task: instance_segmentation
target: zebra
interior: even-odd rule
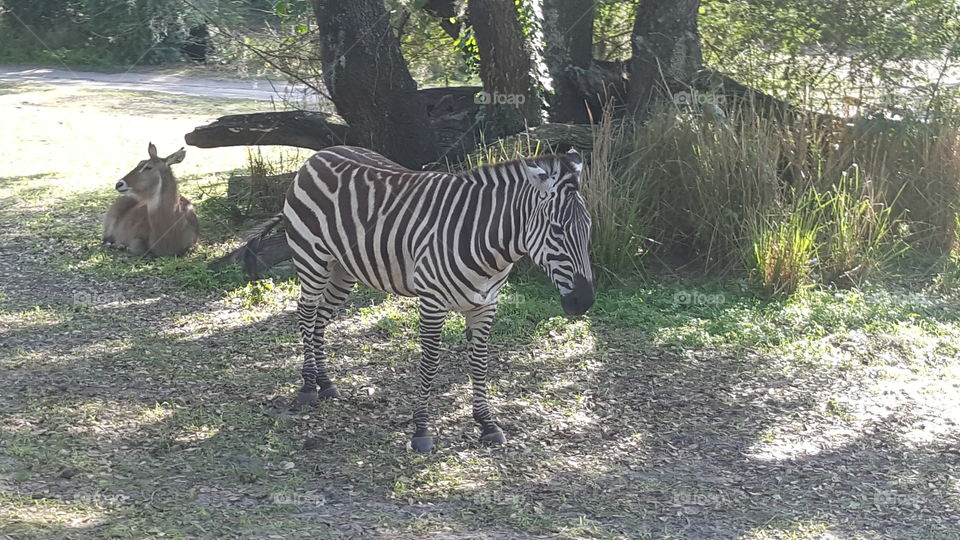
[[[589,256],[591,219],[578,186],[583,161],[575,150],[562,154],[490,164],[459,173],[411,171],[368,149],[340,145],[316,152],[298,171],[287,193],[283,210],[258,228],[247,246],[255,246],[281,221],[301,286],[297,309],[298,327],[303,341],[302,385],[293,402],[294,409],[340,395],[329,374],[324,355],[325,329],[356,283],[393,294],[419,298],[421,356],[418,364],[419,394],[413,418],[415,429],[410,445],[417,452],[431,452],[434,443],[428,424],[433,379],[438,371],[440,336],[446,315],[452,311],[465,315],[473,398],[473,417],[481,428],[480,442],[499,444],[507,441],[488,404],[486,376],[489,335],[498,304],[498,295],[514,264],[526,255],[546,273],[560,294],[561,307],[568,315],[583,315],[594,302],[593,279]]]

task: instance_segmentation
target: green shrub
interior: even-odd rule
[[[858,286],[883,272],[890,262],[909,248],[918,253],[943,254],[955,245],[957,207],[960,194],[960,131],[948,122],[934,124],[906,121],[878,131],[875,120],[864,119],[838,129],[814,115],[765,115],[747,105],[730,107],[724,116],[696,105],[689,108],[663,108],[642,125],[602,124],[595,130],[595,146],[583,184],[595,220],[593,263],[608,277],[628,278],[639,267],[665,267],[672,272],[691,269],[714,275],[754,275],[769,292],[792,292],[817,281],[845,287]]]
[[[811,277],[820,249],[819,239],[823,228],[823,205],[815,192],[810,192],[797,197],[794,204],[784,212],[773,216],[756,216],[751,229],[752,258],[749,262],[758,276],[761,287],[767,292],[773,294],[791,294],[811,283]]]

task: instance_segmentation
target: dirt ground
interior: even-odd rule
[[[287,283],[261,288],[207,280],[202,263],[234,239],[228,231],[183,263],[134,262],[99,248],[99,220],[112,196],[111,183],[142,158],[148,139],[173,152],[182,133],[222,111],[256,110],[257,104],[8,84],[0,87],[0,105],[5,125],[0,141],[0,537],[397,538],[960,538],[960,401],[957,350],[960,334],[956,304],[920,297],[916,312],[872,310],[853,324],[841,299],[810,310],[808,304],[762,305],[731,299],[707,317],[669,318],[670,305],[654,299],[675,295],[675,285],[654,285],[646,292],[608,291],[586,320],[564,320],[546,288],[518,288],[494,345],[493,401],[509,441],[501,448],[482,447],[470,416],[469,388],[455,319],[446,335],[435,409],[436,452],[421,456],[408,451],[416,349],[412,302],[361,291],[328,332],[333,369],[344,397],[299,415],[278,415],[272,405],[297,388],[294,289]],[[243,150],[190,150],[180,174],[188,196],[210,192],[229,170],[245,164]],[[749,334],[746,321],[771,321],[762,339],[724,338]],[[711,338],[693,345],[675,336],[695,334]],[[201,219],[209,228],[214,206],[201,206]]]

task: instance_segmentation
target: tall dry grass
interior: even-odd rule
[[[953,123],[928,124],[917,122],[902,122],[880,119],[862,119],[845,128],[835,149],[826,156],[824,167],[826,178],[839,178],[842,173],[855,166],[860,172],[864,184],[871,185],[877,201],[892,207],[892,216],[902,228],[910,245],[921,251],[938,255],[949,253],[954,243],[955,216],[960,208],[960,129]]]
[[[776,143],[777,125],[756,115],[739,115],[731,119],[707,118],[664,109],[647,123],[625,129],[625,139],[618,145],[625,161],[618,173],[626,183],[640,184],[642,211],[653,219],[648,228],[652,253],[679,264],[691,263],[696,269],[708,272],[726,272],[742,264],[738,249],[746,239],[757,208],[767,208],[776,203],[780,186],[777,170],[781,149]]]
[[[613,122],[611,112],[608,108],[602,120],[594,129],[594,146],[582,176],[581,191],[587,203],[592,219],[592,254],[595,275],[602,281],[615,280],[619,277],[635,274],[639,269],[639,258],[653,218],[644,204],[647,196],[644,192],[645,182],[633,176],[620,174],[621,169],[632,165],[624,162],[623,144],[631,139],[625,135],[623,125]]]
[[[613,275],[623,275],[653,258],[668,265],[709,274],[751,274],[771,292],[791,292],[817,280],[852,287],[883,273],[889,262],[907,249],[941,256],[956,247],[958,210],[960,203],[960,131],[954,123],[927,124],[868,119],[834,123],[813,115],[765,115],[745,104],[726,110],[665,107],[641,125],[622,125],[606,117],[595,130],[595,147],[583,186],[595,218],[594,263]]]

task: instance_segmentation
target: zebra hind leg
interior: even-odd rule
[[[301,373],[304,383],[294,400],[293,408],[297,409],[316,403],[319,399],[340,398],[340,393],[329,377],[324,349],[326,328],[337,309],[348,297],[356,281],[354,277],[347,273],[337,261],[331,261],[322,277],[303,271],[299,273],[301,281],[301,295],[298,304],[298,315],[300,331],[303,339],[304,357]]]
[[[318,388],[318,367],[315,352],[315,334],[318,306],[329,277],[320,280],[316,276],[300,272],[301,290],[297,311],[298,317],[298,327],[301,334],[303,345],[303,362],[301,368],[301,374],[303,381],[303,385],[297,394],[290,408],[297,410],[316,403],[319,399]]]
[[[447,311],[439,307],[428,299],[421,297],[420,304],[420,327],[421,357],[418,367],[419,391],[419,401],[414,416],[414,421],[416,429],[411,442],[412,447],[416,452],[425,453],[430,452],[433,448],[433,439],[428,430],[429,414],[433,380],[438,370],[440,337]]]
[[[330,378],[328,373],[325,350],[325,334],[327,326],[339,308],[349,296],[357,280],[351,275],[337,262],[332,262],[330,278],[324,289],[317,307],[317,312],[313,335],[313,349],[315,361],[316,383],[319,388],[319,398],[323,399],[340,397],[340,393]]]
[[[497,308],[495,303],[470,312],[465,313],[467,339],[470,346],[470,368],[473,396],[473,417],[478,423],[481,429],[480,441],[486,443],[501,444],[506,442],[506,438],[491,413],[487,394],[488,340],[493,321]]]

